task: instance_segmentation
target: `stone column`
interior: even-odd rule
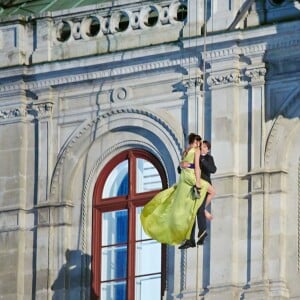
[[[33,166],[34,172],[34,179],[33,201],[35,211],[34,218],[35,228],[33,231],[33,240],[34,244],[33,251],[33,268],[32,281],[34,286],[33,291],[37,299],[51,299],[52,297],[48,291],[49,285],[49,274],[50,268],[49,263],[50,255],[50,236],[54,233],[51,227],[56,221],[53,212],[54,208],[48,202],[48,195],[51,176],[51,170],[49,167],[49,162],[51,158],[52,140],[53,135],[52,130],[52,116],[53,106],[51,90],[38,91],[41,95],[38,99],[37,95],[28,106],[28,112],[34,117],[33,122],[34,126],[33,133],[34,138],[33,142],[34,146],[34,162]]]
[[[267,297],[267,284],[264,271],[264,236],[265,232],[264,221],[264,213],[265,209],[264,205],[263,180],[264,182],[263,161],[265,138],[264,130],[265,126],[265,99],[264,86],[265,82],[264,78],[266,71],[264,63],[262,62],[263,52],[249,58],[252,64],[246,68],[245,73],[248,91],[248,129],[248,139],[247,143],[248,155],[248,174],[247,178],[248,183],[247,202],[248,207],[247,220],[247,244],[246,257],[247,261],[246,266],[246,281],[248,286],[244,289],[243,294],[245,299],[259,299]]]
[[[187,134],[194,132],[203,136],[204,122],[204,113],[203,100],[202,83],[202,79],[199,77],[190,78],[184,79],[183,83],[186,88],[187,102]]]
[[[211,133],[212,151],[218,171],[212,178],[212,182],[216,189],[218,195],[212,200],[211,209],[214,218],[208,227],[209,231],[209,238],[204,248],[205,253],[204,260],[204,276],[209,277],[207,284],[208,291],[205,298],[209,300],[230,299],[237,299],[240,292],[240,283],[245,277],[245,269],[241,269],[240,261],[246,247],[245,227],[243,223],[246,205],[241,202],[239,192],[243,188],[240,174],[245,172],[247,159],[244,160],[247,135],[242,129],[244,129],[247,115],[247,107],[242,99],[247,99],[243,82],[241,82],[240,57],[240,49],[236,46],[220,51],[212,51],[207,53],[206,61],[210,63],[209,74],[207,81],[210,91],[209,95],[211,103]]]
[[[201,0],[188,0],[188,9],[187,22],[183,29],[183,36],[185,37],[200,36],[201,34],[201,29],[204,23],[204,2]]]
[[[28,119],[26,108],[26,94],[24,90],[24,83],[21,81],[1,85],[0,90],[1,97],[0,112],[0,202],[0,242],[1,246],[0,255],[0,290],[2,299],[24,299],[24,296],[30,296],[30,287],[26,286],[27,279],[26,276],[31,273],[31,259],[32,233],[27,229],[32,227],[31,214],[28,210],[30,206],[29,195],[27,187],[27,177],[30,176],[29,168],[30,164],[30,157],[28,149],[31,140],[30,129],[30,122]]]

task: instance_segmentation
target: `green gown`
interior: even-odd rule
[[[175,245],[183,242],[184,240],[189,239],[196,215],[198,209],[204,200],[206,195],[209,183],[201,178],[201,187],[200,198],[196,198],[193,191],[193,187],[196,183],[196,179],[194,169],[186,168],[182,169],[178,183],[173,186],[162,191],[155,195],[143,208],[141,214],[141,222],[145,233],[153,239],[165,244]],[[183,160],[194,164],[195,148],[191,148]]]

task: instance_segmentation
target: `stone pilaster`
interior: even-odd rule
[[[199,77],[190,78],[184,79],[184,84],[186,88],[187,102],[187,111],[188,117],[187,115],[188,120],[187,124],[188,128],[187,129],[187,133],[194,132],[202,135],[204,125],[204,116],[203,97],[203,93],[201,92],[203,80]]]
[[[184,37],[200,36],[201,34],[201,29],[204,23],[204,1],[198,0],[189,0],[188,3],[188,9],[187,22],[183,29],[183,33]]]
[[[211,51],[207,53],[205,60],[209,65],[207,82],[209,90],[208,94],[211,107],[211,133],[212,151],[218,170],[215,178],[213,178],[213,184],[217,191],[217,196],[212,200],[211,208],[214,219],[210,224],[209,233],[210,239],[210,243],[206,245],[210,255],[205,258],[210,260],[206,264],[206,270],[210,275],[208,286],[208,292],[204,299],[214,300],[221,299],[236,299],[240,291],[239,281],[243,280],[239,277],[240,250],[245,244],[246,236],[242,237],[239,228],[240,213],[239,206],[239,197],[235,190],[235,186],[240,186],[239,172],[244,168],[243,162],[238,161],[239,155],[239,144],[244,144],[245,134],[240,138],[240,126],[242,125],[240,121],[239,110],[244,106],[240,104],[240,97],[244,92],[243,82],[241,82],[241,73],[239,63],[239,55],[240,51],[238,47],[233,47],[225,49],[221,52],[215,51]],[[244,238],[244,242],[240,240]]]
[[[34,289],[33,293],[36,293],[37,299],[51,299],[51,294],[48,290],[50,282],[49,281],[50,268],[49,264],[51,253],[50,249],[51,245],[50,240],[54,230],[52,226],[66,223],[65,213],[65,209],[58,206],[48,205],[48,194],[51,177],[51,156],[53,144],[52,121],[53,105],[51,89],[45,89],[39,92],[41,96],[36,96],[27,106],[27,111],[33,118],[33,122],[34,126],[33,131],[35,150],[33,154],[34,158],[34,184],[33,198],[35,210],[34,218],[35,228],[33,231],[33,240],[36,245],[33,249],[33,269],[34,269],[32,281],[34,282]]]

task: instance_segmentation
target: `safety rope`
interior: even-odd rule
[[[207,38],[207,0],[205,0],[204,3],[204,12],[203,10],[204,16],[204,30],[203,35],[204,33],[203,46],[203,54],[202,58],[203,64],[203,83],[202,88],[203,92],[202,94],[204,106],[205,106],[206,86],[206,56],[207,44],[206,46]],[[196,300],[198,299],[199,291],[199,246],[197,244],[197,249],[196,256],[197,254],[196,263],[196,291],[195,298]],[[204,124],[204,120],[203,120],[202,121],[202,125]],[[202,126],[202,130],[204,130],[204,126]],[[204,119],[204,115],[203,113],[202,118]]]
[[[197,299],[199,291],[199,277],[198,272],[199,274],[199,247],[198,244],[196,248],[197,248],[196,256],[197,254],[196,263],[196,292],[195,299]]]

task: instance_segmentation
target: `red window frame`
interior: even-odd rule
[[[137,149],[131,149],[122,152],[115,157],[104,167],[97,180],[95,185],[93,197],[92,248],[92,299],[99,299],[100,295],[101,271],[101,251],[102,213],[112,211],[128,209],[128,248],[127,285],[127,299],[135,299],[135,245],[136,241],[135,237],[136,219],[136,208],[143,206],[159,191],[157,190],[140,193],[136,193],[136,159],[139,158],[149,161],[157,170],[160,175],[163,189],[167,187],[167,177],[164,169],[158,159],[151,154],[143,150]],[[128,195],[102,199],[103,188],[108,177],[112,170],[120,163],[125,160],[128,160]],[[166,278],[166,246],[162,245],[161,270],[161,296],[165,290]]]

